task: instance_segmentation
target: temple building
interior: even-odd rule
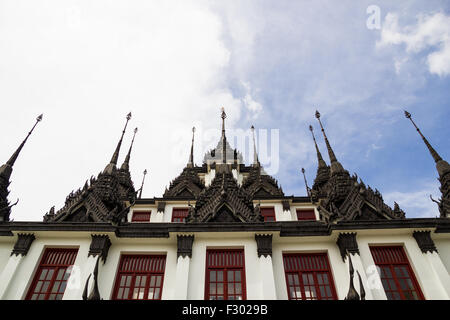
[[[241,153],[229,144],[226,134],[226,113],[221,111],[221,135],[216,147],[205,154],[201,166],[194,162],[195,132],[193,127],[190,154],[186,155],[187,163],[178,176],[173,179],[160,197],[142,198],[143,181],[137,188],[130,177],[130,163],[136,128],[122,165],[118,161],[131,114],[127,115],[125,125],[110,161],[98,175],[87,180],[84,186],[68,195],[62,208],[51,207],[41,221],[31,222],[12,221],[14,206],[8,198],[13,166],[27,140],[43,116],[38,117],[31,131],[6,163],[0,167],[0,299],[9,300],[231,300],[449,300],[450,293],[450,166],[431,145],[414,122],[409,112],[404,113],[419,133],[435,162],[440,183],[441,199],[435,200],[440,218],[409,218],[397,203],[387,204],[378,190],[365,185],[355,174],[351,175],[337,158],[318,112],[314,116],[327,148],[328,160],[324,158],[318,146],[313,126],[309,126],[317,157],[317,174],[306,195],[286,195],[276,179],[266,173],[258,158],[253,126],[253,163],[245,164]]]

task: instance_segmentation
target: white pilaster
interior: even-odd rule
[[[12,280],[14,277],[23,258],[22,254],[17,255],[13,254],[9,258],[7,263],[0,276],[0,300],[1,300],[5,299],[6,293],[10,285]]]
[[[175,273],[176,279],[176,286],[174,292],[174,300],[187,300],[189,274],[190,260],[192,259],[187,256],[184,257],[180,255],[177,260],[176,275]]]
[[[90,274],[91,275],[90,279],[88,289],[88,295],[89,295],[93,282],[93,273],[97,260],[101,257],[98,255],[96,256],[89,256],[86,261],[82,266],[75,264],[72,268],[70,275],[67,281],[67,286],[64,294],[62,300],[81,300],[86,281]]]
[[[446,300],[450,299],[450,276],[445,267],[439,255],[436,251],[432,252],[427,251],[424,255],[426,259],[429,263],[433,272],[436,277],[436,281],[442,288],[442,293],[440,299],[442,300]]]
[[[258,258],[259,260],[260,272],[261,276],[262,292],[262,299],[267,300],[277,300],[275,282],[273,269],[272,258],[270,254],[266,256],[262,255]]]

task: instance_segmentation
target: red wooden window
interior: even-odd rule
[[[161,300],[161,296],[163,284],[166,256],[164,255],[122,255],[120,262],[114,290],[113,299],[118,300]]]
[[[150,220],[151,211],[134,211],[132,217],[132,222],[149,222]]]
[[[174,208],[172,212],[172,222],[185,222],[186,218],[188,215],[188,208]]]
[[[70,274],[67,269],[74,264],[78,249],[49,248],[45,250],[44,254],[42,258],[29,291],[26,298],[28,300],[61,300],[65,291],[68,277],[69,279]]]
[[[291,253],[287,254],[283,254],[283,259],[289,300],[336,300],[337,298],[329,263],[326,253],[303,254],[299,253]]]
[[[205,300],[246,300],[244,254],[244,250],[229,249],[225,250],[207,250],[206,261],[206,273],[205,296]]]
[[[299,221],[304,220],[316,220],[316,217],[314,209],[298,209],[296,210],[297,216],[297,218]]]
[[[423,300],[424,298],[407,258],[406,254],[402,246],[381,246],[379,247],[370,247],[371,252],[375,263],[380,269],[380,277],[387,296],[388,300]]]
[[[260,209],[261,214],[264,218],[264,220],[265,222],[276,221],[275,214],[275,212],[274,207],[264,207]]]

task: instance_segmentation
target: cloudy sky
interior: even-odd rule
[[[433,217],[439,214],[436,205],[430,201],[429,195],[439,198],[437,173],[432,159],[418,135],[402,114],[406,108],[443,158],[450,160],[449,97],[450,93],[450,4],[446,1],[310,1],[72,1],[0,0],[0,163],[6,162],[25,136],[39,113],[45,114],[14,166],[9,201],[21,200],[10,215],[13,220],[40,220],[51,206],[62,207],[66,196],[104,168],[109,161],[120,136],[127,112],[134,114],[125,137],[119,166],[132,138],[132,128],[138,127],[131,163],[132,178],[138,188],[145,168],[148,172],[143,197],[161,196],[165,186],[180,172],[188,159],[192,126],[196,126],[195,162],[200,165],[205,151],[216,144],[220,128],[220,106],[226,107],[228,132],[246,130],[253,124],[258,130],[262,149],[279,153],[263,159],[281,184],[286,195],[306,195],[300,169],[304,167],[311,185],[316,171],[316,159],[308,125],[314,125],[324,157],[326,150],[313,113],[318,108],[337,157],[350,173],[356,172],[366,184],[380,190],[389,206],[396,200],[410,217]],[[252,161],[247,148],[243,151],[247,164]]]

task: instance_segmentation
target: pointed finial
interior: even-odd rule
[[[329,142],[327,137],[323,126],[320,119],[320,115],[319,111],[316,110],[315,116],[317,118],[321,128],[327,148],[331,164],[331,173],[342,171],[344,170],[341,164],[338,162],[333,150]]]
[[[14,164],[20,152],[25,144],[27,140],[34,130],[37,124],[41,121],[42,121],[43,115],[44,114],[40,114],[36,119],[36,121],[32,128],[28,133],[26,137],[18,148],[7,162],[8,165],[12,167]]]
[[[193,127],[192,130],[192,140],[191,149],[188,165],[189,167],[193,167],[194,166],[193,155],[194,141],[195,127]]]
[[[110,162],[105,169],[104,172],[109,172],[110,174],[117,164],[118,159],[121,146],[123,139],[127,126],[128,123],[132,116],[130,111],[130,113],[127,114],[126,119],[127,119],[126,123],[122,132],[122,134],[117,146],[113,155]]]
[[[405,117],[410,120],[413,125],[416,129],[419,134],[422,138],[432,156],[436,163],[439,161],[443,160],[442,159],[438,153],[436,151],[431,145],[422,133],[418,127],[413,120],[411,114],[407,111],[405,109],[404,114],[405,112]]]
[[[129,150],[127,154],[124,162],[121,167],[121,170],[129,170],[129,163],[132,149],[134,142],[135,137],[137,132],[138,132],[138,128],[136,127],[134,130],[133,139],[132,137],[132,142],[131,142]]]
[[[259,161],[256,147],[255,136],[255,129],[253,125],[251,127],[253,143],[254,155],[253,164],[254,166],[258,166],[260,164]]]
[[[147,170],[145,169],[143,173],[143,177],[141,187],[139,193],[139,198],[140,200],[142,196],[142,192],[144,184],[146,173],[147,175]],[[167,191],[167,187],[166,185],[166,189]]]
[[[226,145],[225,126],[225,121],[226,115],[224,107],[221,108],[222,114],[221,113],[222,123],[222,163],[226,164]]]
[[[317,158],[318,156],[319,167],[324,166],[326,167],[326,163],[324,161],[320,151],[318,147],[316,139],[314,133],[312,125],[309,125],[309,129],[312,135],[316,150]]]

